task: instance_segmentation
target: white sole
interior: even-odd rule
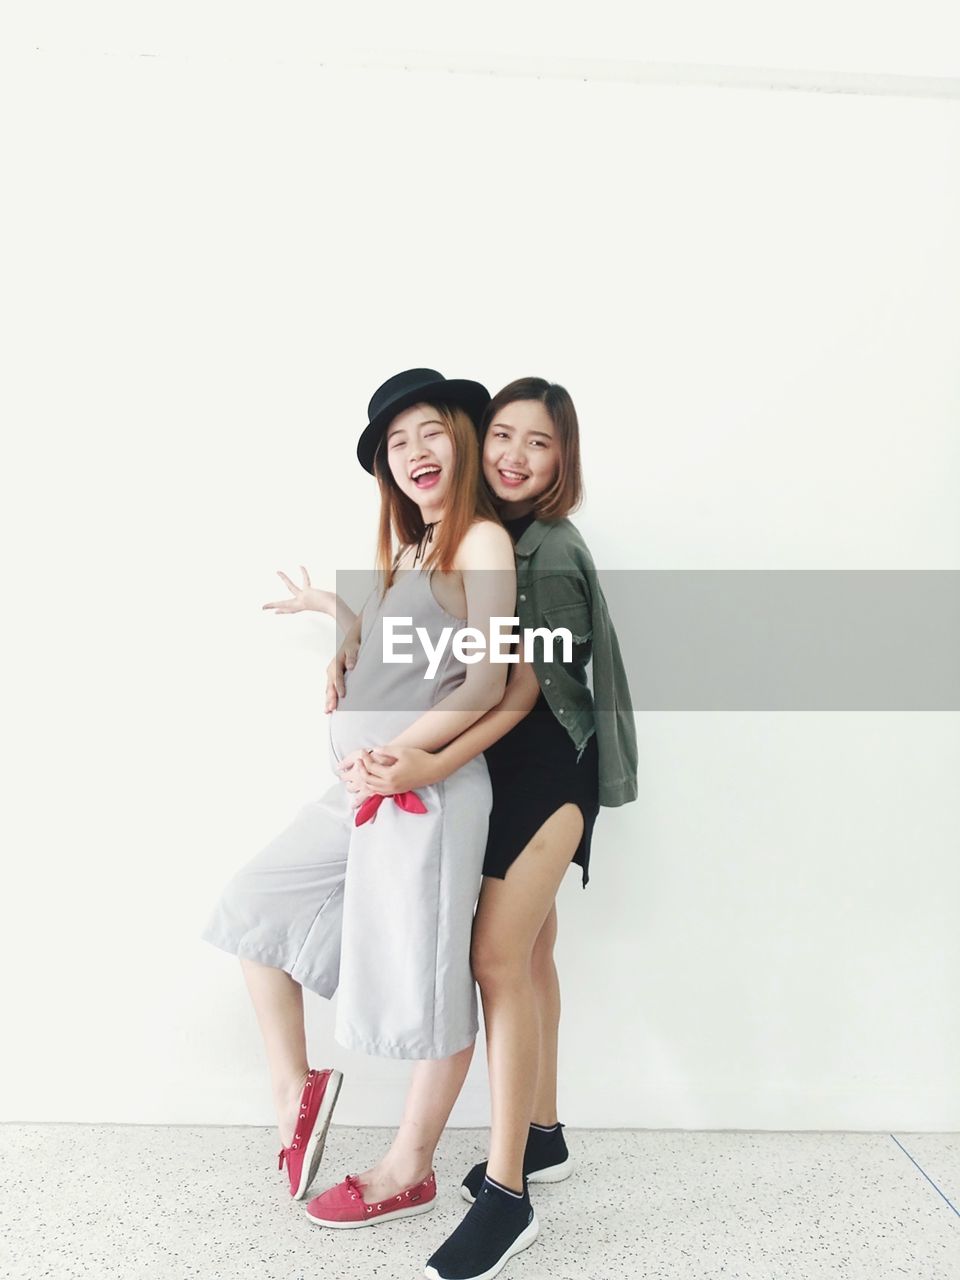
[[[327,1133],[332,1115],[343,1081],[343,1074],[333,1069],[328,1079],[324,1095],[313,1130],[305,1151],[300,1183],[297,1191],[292,1198],[296,1200],[302,1200],[314,1179],[322,1157]]]
[[[469,1278],[469,1280],[493,1280],[499,1273],[510,1259],[528,1247],[536,1239],[539,1232],[538,1220],[535,1215],[531,1221],[506,1252],[492,1268]],[[444,1280],[436,1268],[429,1265],[425,1268],[424,1275],[430,1280]]]
[[[372,1217],[365,1217],[361,1220],[351,1221],[339,1221],[327,1220],[316,1217],[307,1211],[306,1216],[312,1223],[336,1229],[353,1229],[371,1227],[390,1220],[422,1214],[433,1210],[435,1206],[435,1200],[425,1205],[417,1205]]]
[[[575,1167],[572,1158],[568,1156],[566,1160],[560,1164],[527,1175],[527,1184],[542,1183],[556,1183],[564,1180],[571,1176]],[[460,1191],[461,1197],[469,1203],[473,1203],[475,1199],[465,1184],[461,1184]]]
[[[569,1177],[574,1169],[573,1158],[569,1157],[561,1163],[527,1175],[527,1183],[554,1183],[562,1181]]]

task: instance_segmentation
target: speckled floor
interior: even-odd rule
[[[630,1277],[748,1280],[879,1280],[902,1275],[913,1280],[957,1280],[960,1275],[960,1135],[642,1131],[568,1131],[566,1137],[579,1168],[566,1183],[532,1188],[541,1230],[538,1240],[502,1272],[510,1280],[609,1280]],[[468,1208],[458,1195],[459,1177],[484,1151],[481,1130],[449,1130],[435,1161],[440,1193],[433,1213],[358,1231],[333,1231],[310,1225],[276,1169],[276,1136],[268,1129],[0,1124],[0,1273],[5,1279],[199,1277],[224,1280],[405,1279],[421,1276],[426,1259]],[[330,1133],[314,1191],[373,1164],[391,1132],[334,1126]]]

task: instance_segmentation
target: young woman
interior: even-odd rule
[[[478,1025],[475,986],[470,967],[471,926],[480,884],[491,796],[487,765],[479,755],[437,783],[383,804],[372,798],[361,812],[351,804],[342,781],[300,811],[293,823],[229,882],[203,935],[213,944],[239,956],[266,1047],[281,1137],[280,1168],[286,1163],[291,1195],[302,1199],[315,1174],[341,1080],[340,1072],[308,1069],[301,988],[329,997],[339,990],[335,1036],[344,1046],[377,1055],[416,1060],[402,1122],[391,1147],[375,1167],[332,1188],[308,1204],[310,1218],[331,1228],[360,1226],[433,1209],[436,1192],[432,1156],[469,1066]],[[435,647],[444,629],[455,622],[488,633],[490,616],[510,615],[516,598],[513,547],[482,489],[476,423],[490,396],[480,384],[447,380],[433,370],[411,370],[391,379],[375,392],[357,451],[362,465],[377,477],[382,494],[378,561],[384,580],[380,600],[366,605],[352,628],[351,643],[358,646],[349,688],[330,718],[332,758],[347,772],[365,748],[435,752],[502,700],[507,668],[486,659],[465,664],[448,645],[433,678],[427,679],[427,652],[415,649],[410,664],[382,662],[383,619],[411,617]]]
[[[570,1175],[571,1166],[557,1113],[557,1046],[560,1009],[559,986],[553,955],[557,931],[556,892],[571,861],[577,863],[587,884],[592,830],[599,805],[615,807],[637,798],[637,748],[627,683],[618,644],[590,553],[567,514],[580,504],[581,490],[578,426],[574,405],[565,389],[536,377],[513,382],[494,397],[483,418],[483,473],[505,525],[515,541],[520,627],[568,627],[575,641],[570,663],[547,662],[536,648],[533,663],[538,687],[532,711],[503,737],[504,710],[497,708],[440,751],[379,748],[363,755],[351,768],[349,785],[358,799],[435,784],[484,749],[494,790],[482,885],[473,931],[472,962],[483,1000],[491,1094],[491,1134],[488,1161],[468,1171],[461,1190],[473,1207],[427,1264],[426,1275],[437,1280],[488,1280],[530,1242],[528,1181],[557,1181]],[[587,685],[585,665],[592,657],[593,697]]]

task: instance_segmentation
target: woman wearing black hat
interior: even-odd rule
[[[352,806],[344,780],[302,809],[292,824],[234,876],[224,891],[203,936],[215,945],[239,956],[267,1049],[281,1134],[280,1167],[286,1165],[292,1196],[303,1198],[316,1172],[341,1079],[340,1072],[308,1070],[301,988],[338,998],[335,1036],[344,1046],[376,1055],[417,1060],[401,1126],[389,1151],[375,1168],[332,1187],[307,1206],[312,1221],[331,1227],[362,1227],[434,1208],[433,1153],[468,1068],[478,1027],[476,992],[470,965],[470,934],[481,878],[491,796],[487,764],[478,755],[439,784]],[[380,481],[381,501],[379,561],[383,591],[361,613],[361,640],[348,688],[330,719],[332,759],[345,775],[372,745],[436,752],[502,700],[507,669],[487,658],[465,662],[449,646],[436,664],[414,650],[410,664],[384,662],[386,619],[408,616],[436,648],[452,620],[488,632],[491,616],[511,615],[516,598],[513,548],[480,484],[476,424],[489,395],[476,383],[446,380],[432,370],[413,370],[389,380],[373,397],[358,448],[359,461]]]
[[[620,650],[590,553],[567,514],[579,504],[581,493],[578,423],[573,403],[564,388],[535,377],[512,383],[495,396],[483,417],[483,472],[499,513],[516,544],[520,627],[567,627],[575,641],[569,662],[548,663],[534,649],[535,688],[532,711],[506,734],[503,707],[495,709],[440,752],[376,750],[359,764],[363,794],[383,794],[440,780],[480,750],[486,752],[494,795],[484,867],[484,879],[473,932],[472,961],[483,999],[492,1105],[490,1155],[466,1174],[461,1192],[473,1205],[457,1229],[430,1259],[425,1274],[433,1280],[489,1280],[529,1242],[529,1182],[556,1182],[569,1176],[572,1166],[557,1114],[557,1040],[561,1001],[553,953],[557,924],[555,896],[568,866],[577,863],[587,884],[592,829],[600,805],[616,807],[636,798],[636,735]],[[593,694],[587,685],[586,664],[592,658]]]

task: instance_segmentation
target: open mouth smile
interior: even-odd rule
[[[415,469],[411,474],[411,478],[414,484],[419,488],[424,489],[432,487],[440,480],[441,468],[435,464],[428,464]]]

